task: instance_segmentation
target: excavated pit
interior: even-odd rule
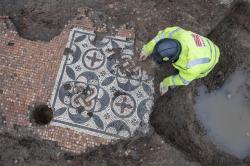
[[[105,146],[89,153],[84,154],[84,158],[80,155],[78,159],[84,162],[89,161],[93,166],[98,161],[107,161],[108,165],[114,164],[131,163],[126,165],[138,165],[139,158],[151,158],[151,161],[158,157],[163,161],[165,157],[172,155],[163,148],[169,144],[186,154],[186,159],[206,165],[237,165],[250,163],[249,156],[243,161],[216,148],[212,142],[206,139],[206,133],[198,121],[194,109],[195,97],[197,94],[197,87],[204,83],[208,91],[220,88],[228,77],[234,72],[237,67],[249,68],[250,62],[249,58],[250,6],[246,3],[238,4],[227,17],[215,27],[208,37],[212,39],[221,49],[221,56],[220,61],[213,72],[206,78],[194,82],[187,87],[182,87],[172,90],[165,96],[156,101],[151,119],[151,122],[156,131],[164,140],[162,144],[160,138],[155,140],[156,135],[138,139],[137,141],[131,140],[120,142],[111,146]],[[192,0],[186,4],[181,1],[169,1],[165,2],[170,6],[166,11],[166,6],[162,5],[162,1],[145,1],[138,3],[131,1],[127,1],[128,5],[122,2],[117,2],[118,6],[101,5],[95,1],[87,1],[92,9],[88,14],[96,26],[100,25],[104,22],[108,22],[108,28],[115,25],[115,28],[124,23],[128,22],[127,26],[136,28],[137,51],[146,40],[151,38],[155,35],[157,31],[171,25],[179,24],[191,30],[206,34],[212,26],[213,23],[209,24],[207,17],[212,18],[213,13],[211,9],[221,10],[218,4],[212,3],[208,5],[203,3],[199,6],[196,2]],[[64,26],[76,13],[77,8],[84,4],[77,2],[71,3],[54,0],[52,6],[48,5],[53,1],[19,1],[0,0],[0,7],[4,8],[3,15],[9,15],[16,27],[20,36],[32,40],[39,40],[48,41],[61,32]],[[156,75],[156,91],[160,82],[167,74],[174,72],[168,63],[167,68],[162,67],[154,71],[150,71]],[[132,146],[132,155],[125,155],[121,152],[126,151],[128,145]],[[149,151],[154,143],[162,149],[162,153],[154,146],[155,150]],[[147,11],[148,20],[144,20],[145,16],[145,11]],[[48,123],[47,117],[41,121]],[[33,148],[34,151],[39,151],[39,148]],[[112,20],[108,20],[108,16],[112,16]],[[31,155],[25,158],[32,158],[32,153]],[[195,18],[191,15],[200,16]],[[41,122],[39,117],[37,122]],[[5,160],[10,160],[8,156]],[[76,160],[72,156],[71,160]],[[103,19],[99,19],[101,15]],[[149,68],[151,66],[144,65]]]
[[[227,78],[235,71],[237,67],[241,67],[248,69],[250,65],[249,53],[250,49],[249,41],[250,37],[249,33],[250,27],[250,4],[242,3],[236,6],[225,19],[220,22],[217,26],[208,36],[213,41],[220,47],[221,55],[219,64],[215,68],[205,79],[196,81],[187,87],[175,89],[170,92],[165,96],[160,98],[156,101],[151,119],[152,124],[159,135],[163,137],[165,141],[173,145],[184,152],[189,158],[200,162],[205,165],[236,165],[241,163],[242,161],[236,157],[217,148],[215,144],[206,137],[206,131],[198,121],[197,116],[194,110],[195,98],[197,94],[197,87],[204,83],[210,93],[211,90],[219,89],[224,83]],[[244,157],[249,158],[246,154]]]

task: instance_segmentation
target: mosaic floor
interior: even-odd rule
[[[54,110],[54,117],[51,124],[69,128],[92,135],[109,139],[127,138],[133,136],[138,129],[147,133],[149,116],[153,102],[153,80],[140,68],[132,61],[134,43],[118,37],[106,37],[99,41],[95,41],[95,34],[90,32],[79,29],[73,29],[70,34],[68,43],[59,70],[51,100],[51,105]]]

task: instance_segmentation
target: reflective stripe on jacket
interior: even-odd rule
[[[188,85],[191,81],[195,79],[204,77],[208,75],[208,74],[214,67],[218,62],[220,54],[219,48],[210,40],[207,38],[199,35],[190,31],[185,30],[179,27],[169,27],[164,30],[159,32],[155,38],[150,41],[150,42],[143,46],[143,51],[148,55],[152,54],[155,46],[158,41],[165,38],[172,38],[177,40],[181,43],[182,49],[181,53],[178,60],[172,65],[179,70],[179,74],[167,77],[163,80],[164,86],[171,86]]]

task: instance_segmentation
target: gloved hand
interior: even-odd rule
[[[149,55],[147,54],[142,50],[140,54],[140,56],[139,60],[141,61],[145,61]]]
[[[169,88],[169,87],[164,85],[162,81],[160,84],[160,95],[162,96],[167,93],[167,92]]]

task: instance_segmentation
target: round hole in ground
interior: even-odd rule
[[[32,110],[31,115],[31,121],[39,125],[45,125],[49,124],[53,117],[53,112],[51,108],[50,108],[46,105],[39,105],[37,106]]]

